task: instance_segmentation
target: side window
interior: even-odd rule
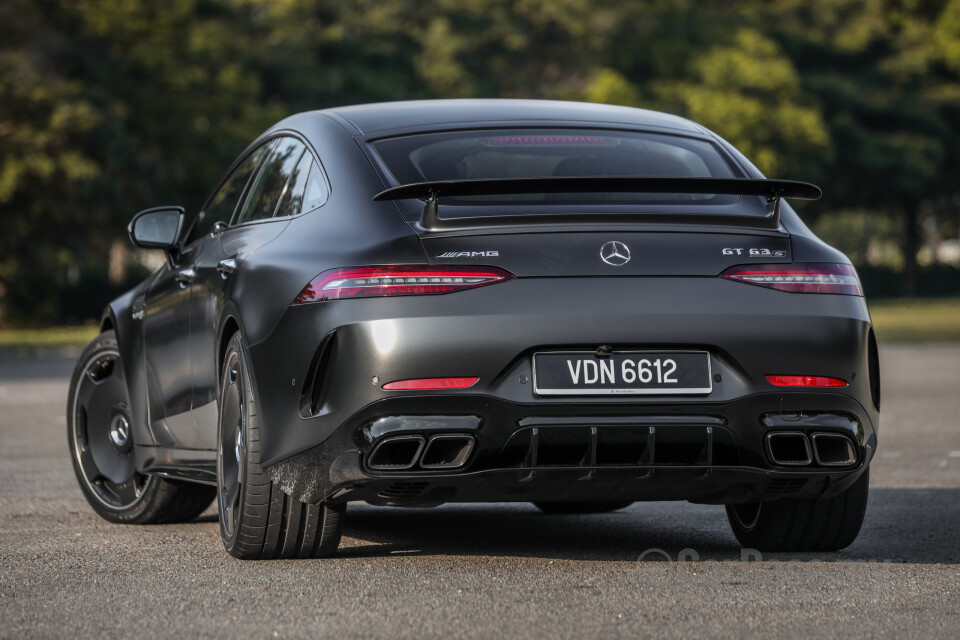
[[[306,186],[302,211],[308,211],[314,209],[324,204],[328,198],[329,194],[326,182],[319,166],[316,162],[312,162],[310,173],[306,181]]]
[[[312,156],[308,153],[304,153],[295,169],[291,174],[278,204],[275,216],[280,217],[300,214],[312,160]]]
[[[187,244],[211,232],[214,224],[219,221],[229,223],[238,202],[251,176],[265,154],[276,142],[272,141],[255,150],[243,160],[223,183],[209,201],[205,209],[201,211],[188,239]]]
[[[249,194],[244,203],[238,222],[243,223],[272,217],[289,178],[297,166],[305,150],[304,145],[294,138],[281,138],[278,144],[269,151],[253,181]]]

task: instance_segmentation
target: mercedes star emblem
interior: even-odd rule
[[[631,255],[629,248],[623,242],[617,241],[608,241],[601,247],[600,256],[604,262],[612,266],[622,266],[629,262]]]

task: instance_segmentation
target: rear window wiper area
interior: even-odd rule
[[[726,224],[778,229],[780,221],[780,200],[785,197],[816,201],[822,194],[820,188],[810,183],[789,180],[701,177],[596,176],[450,180],[405,184],[385,190],[374,196],[373,201],[417,199],[425,201],[420,223],[424,229],[432,231],[479,227],[588,222],[622,222],[639,218],[646,222],[686,222],[696,224]],[[643,193],[760,196],[773,205],[771,213],[762,217],[746,215],[626,213],[554,213],[530,215],[485,215],[481,217],[440,217],[438,202],[440,197],[462,197],[495,195],[554,194],[558,193]]]

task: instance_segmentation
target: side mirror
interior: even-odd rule
[[[169,254],[175,254],[179,252],[179,237],[184,218],[185,208],[177,206],[164,206],[143,210],[136,214],[128,225],[128,233],[133,245],[142,248],[162,249]]]

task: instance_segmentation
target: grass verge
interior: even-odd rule
[[[40,329],[16,329],[0,330],[0,349],[25,349],[29,348],[42,349],[82,348],[98,334],[99,330],[97,326],[82,326],[80,327],[59,327]]]
[[[942,298],[938,299],[899,299],[871,302],[869,305],[878,340],[881,344],[888,343],[955,342],[960,342],[960,298]]]

